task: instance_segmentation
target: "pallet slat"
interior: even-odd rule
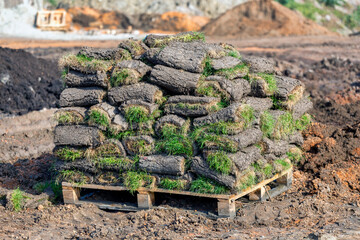
[[[146,188],[142,187],[137,189],[137,191],[142,191],[142,192],[146,191],[151,192],[165,193],[181,195],[186,195],[199,197],[203,197],[221,199],[229,199],[229,196],[234,196],[232,195],[211,194],[209,194],[197,193],[188,191],[184,191],[170,190],[158,188],[154,187],[155,188]],[[117,191],[124,191],[129,190],[129,189],[123,186],[108,186],[92,184],[84,184],[80,186],[79,185],[66,182],[62,182],[62,186],[69,187],[100,190]]]

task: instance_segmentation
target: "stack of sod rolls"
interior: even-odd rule
[[[66,88],[60,96],[60,107],[55,116],[58,122],[55,132],[56,156],[62,160],[62,164],[58,166],[59,180],[81,184],[88,183],[112,185],[123,185],[134,191],[140,187],[147,187],[215,194],[223,194],[240,192],[263,180],[291,167],[292,162],[302,158],[301,146],[303,141],[301,132],[312,121],[306,112],[313,106],[300,80],[274,75],[274,62],[265,58],[253,57],[242,57],[231,45],[206,43],[201,33],[190,32],[170,36],[149,35],[142,41],[128,40],[121,43],[118,48],[101,50],[84,48],[76,55],[64,56],[60,61]]]

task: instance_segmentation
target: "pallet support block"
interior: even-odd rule
[[[148,209],[152,208],[153,205],[155,201],[155,197],[153,192],[139,192],[137,195],[138,208],[141,209]]]
[[[253,192],[249,194],[249,200],[254,201],[264,201],[265,189],[264,185],[263,187],[261,187]]]
[[[292,184],[292,170],[289,170],[287,173],[277,179],[276,180],[276,184],[277,182],[278,186],[272,189],[271,189],[263,196],[262,201],[265,201],[279,195],[284,192],[285,192],[291,188]]]
[[[289,188],[291,187],[292,183],[292,171],[288,171],[287,173],[277,179],[276,182],[280,185],[284,185]]]
[[[235,200],[223,199],[218,199],[218,216],[221,217],[228,218],[232,218],[236,216],[236,213]]]
[[[76,204],[78,202],[80,195],[80,190],[79,188],[75,188],[67,186],[62,186],[62,190],[64,202],[66,204]]]

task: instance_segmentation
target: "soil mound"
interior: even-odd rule
[[[163,14],[146,14],[134,15],[132,18],[132,24],[135,29],[140,29],[147,32],[174,32],[199,31],[202,27],[208,23],[210,19],[208,17],[200,16],[192,16],[184,13],[178,12],[167,12]]]
[[[334,34],[325,28],[309,20],[304,17],[274,1],[268,0],[257,0],[255,1],[250,1],[240,5],[226,12],[206,25],[203,29],[206,35],[213,36],[243,37],[266,36],[281,36],[304,35],[329,35]]]
[[[104,12],[88,7],[84,7],[82,8],[78,7],[68,9],[68,12],[71,16],[74,29],[81,29],[83,28],[88,30],[91,29],[128,29],[131,25],[129,18],[125,14],[115,11],[110,11]]]
[[[192,16],[185,13],[177,12],[174,11],[161,14],[150,14],[146,13],[131,15],[115,11],[101,11],[87,7],[80,8],[80,7],[69,8],[68,10],[72,23],[75,30],[84,29],[88,30],[93,29],[123,29],[127,30],[136,29],[147,32],[165,32],[174,33],[190,31],[199,31],[203,26],[209,22],[210,18],[202,16]]]
[[[0,112],[15,114],[23,114],[35,110],[40,110],[44,108],[50,108],[56,106],[57,100],[60,94],[62,87],[62,80],[59,78],[60,74],[57,64],[54,62],[34,57],[33,55],[22,50],[16,50],[5,48],[0,48]]]

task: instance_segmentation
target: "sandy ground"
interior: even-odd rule
[[[36,158],[45,153],[51,152],[55,146],[53,142],[53,134],[52,130],[57,123],[53,120],[53,115],[56,109],[51,109],[52,110],[35,111],[25,115],[16,117],[8,117],[0,120],[0,139],[0,162],[10,162],[14,160],[25,158]]]
[[[3,47],[11,48],[15,49],[34,48],[52,48],[56,47],[67,48],[87,46],[96,47],[102,48],[115,47],[119,44],[120,41],[116,40],[112,40],[108,41],[104,40],[95,40],[91,41],[87,40],[81,41],[65,41],[43,40],[39,40],[16,38],[2,38],[4,39],[0,39],[0,46]]]
[[[252,38],[242,40],[238,39],[207,38],[207,42],[224,42],[232,44],[242,52],[261,52],[265,53],[270,52],[276,52],[286,54],[290,52],[295,55],[289,55],[289,57],[300,57],[315,60],[321,60],[325,55],[329,56],[333,55],[342,56],[359,61],[360,49],[360,36],[355,37],[335,36],[297,36],[295,37],[285,37],[263,38],[260,39]],[[81,41],[61,41],[39,40],[8,38],[0,39],[0,46],[17,49],[38,48],[70,48],[86,46],[101,48],[117,47],[119,40],[97,40],[91,41],[87,40]]]
[[[322,127],[324,133],[316,133],[323,145],[313,145],[309,149],[309,159],[295,167],[293,188],[287,192],[265,203],[254,203],[242,198],[237,203],[237,216],[233,219],[213,219],[215,203],[202,199],[195,199],[159,196],[156,203],[157,208],[149,211],[140,211],[135,213],[109,212],[103,211],[92,205],[78,207],[57,203],[53,206],[16,212],[10,211],[5,203],[0,206],[0,239],[194,239],[352,239],[360,239],[360,192],[359,181],[360,165],[357,157],[347,158],[346,146],[340,144],[349,144],[345,140],[346,134],[359,132],[359,126],[354,123],[360,122],[359,115],[355,114],[357,106],[351,102],[355,106],[347,111],[339,110],[341,116],[350,112],[347,124],[355,124],[353,128],[347,130],[330,116],[334,114],[326,106],[316,110],[325,119],[315,119],[327,123],[336,123],[331,127],[340,131],[327,131],[327,124]],[[324,59],[334,56],[351,59],[352,63],[360,60],[360,38],[330,37],[289,37],[283,38],[238,40],[210,39],[210,41],[228,42],[239,48],[240,52],[247,54],[262,55],[275,58],[281,71],[288,70],[292,74],[304,76],[311,69],[318,78],[303,78],[306,84],[314,84],[314,101],[322,101],[323,84],[327,84],[337,71],[349,72],[350,70],[356,74],[349,80],[339,78],[338,84],[343,89],[350,87],[350,83],[360,80],[360,71],[347,65],[327,69],[319,63]],[[32,187],[35,183],[51,179],[48,172],[54,158],[50,155],[45,155],[39,158],[29,159],[44,153],[50,153],[53,146],[51,141],[53,124],[51,120],[53,109],[13,118],[0,119],[0,154],[7,159],[0,161],[0,188],[13,189],[18,186],[30,193],[34,193]],[[105,47],[117,47],[118,41],[82,41],[63,42],[14,39],[0,39],[0,47],[23,48],[37,56],[53,59],[82,46]],[[338,163],[325,155],[323,151],[333,154],[340,154]],[[334,150],[329,144],[329,138],[336,139],[338,147]],[[333,108],[342,109],[342,105],[331,101]],[[318,163],[322,165],[313,164],[306,168],[306,163]],[[28,149],[32,149],[33,155],[29,155]],[[333,89],[334,95],[339,94]]]
[[[299,36],[299,37],[266,38],[262,39],[235,40],[237,39],[227,40],[223,40],[239,48],[240,52],[258,52],[269,53],[274,52],[282,55],[294,60],[305,59],[316,61],[318,61],[325,57],[337,56],[359,61],[360,51],[360,37],[324,37],[320,36],[304,37]],[[218,40],[209,40],[213,42]]]

